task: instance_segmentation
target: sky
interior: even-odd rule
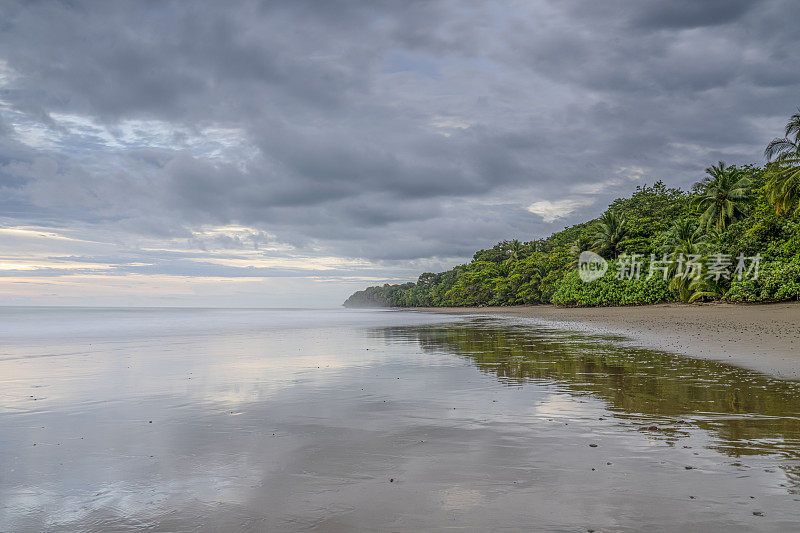
[[[800,105],[800,3],[795,1],[717,0],[398,1],[372,0],[185,2],[12,2],[0,2],[0,305],[133,305],[279,307],[337,306],[353,291],[370,285],[413,280],[420,272],[445,270],[503,239],[533,240],[600,215],[614,198],[631,194],[636,186],[660,181],[688,189],[713,162],[762,164],[763,149]]]

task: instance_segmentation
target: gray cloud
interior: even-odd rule
[[[753,9],[757,9],[760,2],[751,0],[707,0],[703,2],[694,2],[690,0],[678,0],[670,2],[652,0],[639,4],[637,11],[632,20],[633,25],[653,28],[684,29],[703,27],[712,27],[736,21]]]
[[[532,239],[600,213],[607,202],[646,180],[687,187],[714,161],[758,162],[763,144],[776,133],[796,106],[800,71],[795,23],[798,8],[792,1],[502,2],[362,2],[345,0],[325,2],[5,2],[0,9],[0,200],[6,225],[43,225],[103,234],[107,241],[134,248],[154,239],[196,241],[197,228],[241,224],[310,255],[362,257],[385,266],[387,278],[407,268],[467,257],[476,249],[505,238]],[[525,209],[532,202],[579,198],[586,207],[548,224]],[[200,275],[196,264],[169,263],[162,271]],[[227,236],[207,246],[235,246]]]

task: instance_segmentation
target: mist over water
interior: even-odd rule
[[[0,531],[100,531],[145,528],[157,531],[296,529],[349,530],[527,529],[569,531],[663,528],[717,530],[793,530],[800,505],[800,385],[720,363],[621,346],[612,339],[554,330],[531,322],[396,311],[316,310],[1,308],[0,317]]]

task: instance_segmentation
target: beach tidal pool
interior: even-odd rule
[[[789,531],[800,527],[800,385],[716,362],[627,347],[612,339],[561,331],[524,321],[397,311],[2,308],[0,322],[0,531],[292,531],[525,530],[548,531]]]

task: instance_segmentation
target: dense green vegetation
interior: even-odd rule
[[[789,118],[784,137],[772,140],[765,149],[766,166],[731,166],[721,162],[706,169],[706,176],[688,191],[667,187],[662,181],[638,187],[629,198],[616,199],[598,219],[566,228],[548,237],[527,242],[505,241],[474,254],[472,261],[441,273],[423,273],[416,282],[371,287],[350,296],[344,305],[350,307],[379,306],[495,306],[546,303],[581,306],[646,304],[667,301],[724,300],[749,303],[800,298],[800,112]],[[577,267],[579,253],[588,249],[608,260],[609,267],[603,277],[588,283],[580,279]],[[631,254],[639,254],[641,276],[624,275],[637,260]],[[689,258],[694,258],[700,275],[689,275]],[[662,269],[652,270],[651,265],[662,265]]]

